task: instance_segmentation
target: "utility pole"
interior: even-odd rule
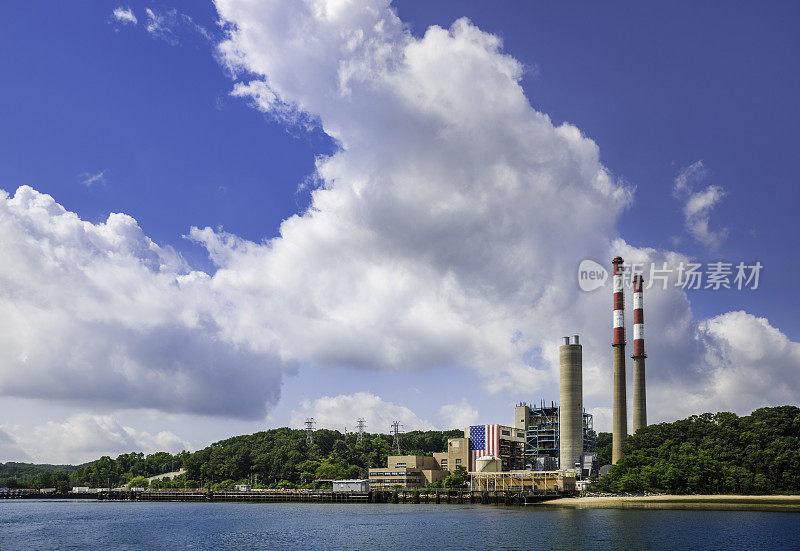
[[[393,436],[393,445],[398,455],[402,454],[400,450],[399,435],[401,432],[401,428],[402,426],[399,421],[394,421],[391,425],[391,433]]]
[[[315,423],[314,418],[307,418],[305,422],[306,442],[309,446],[313,444],[313,434]]]
[[[361,443],[363,441],[364,431],[365,427],[367,426],[364,418],[358,418],[357,423],[357,443]]]

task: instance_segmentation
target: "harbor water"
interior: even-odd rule
[[[213,549],[217,550],[294,549],[334,550],[535,549],[800,549],[800,513],[783,512],[688,510],[575,509],[551,507],[516,507],[461,505],[282,503],[183,503],[5,500],[0,502],[0,550],[130,549]]]

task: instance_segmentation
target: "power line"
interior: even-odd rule
[[[306,442],[309,446],[313,444],[313,432],[315,427],[315,423],[314,418],[307,418],[305,422]]]
[[[401,432],[401,428],[402,426],[399,421],[394,421],[391,425],[391,433],[393,436],[393,446],[399,456],[401,453],[400,448],[399,435]]]
[[[366,422],[364,418],[358,418],[357,423],[357,443],[362,443],[365,429],[367,426]]]

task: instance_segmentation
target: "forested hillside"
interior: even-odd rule
[[[633,492],[648,491],[681,494],[723,494],[800,493],[800,408],[791,406],[756,409],[751,415],[740,417],[730,412],[708,413],[671,423],[664,423],[648,426],[626,440],[624,446],[625,455],[611,470],[609,474],[594,485],[594,489],[618,492]]]
[[[382,434],[365,434],[362,442],[358,444],[356,434],[345,435],[337,431],[321,429],[314,432],[314,444],[307,446],[305,431],[286,428],[280,428],[224,440],[192,453],[184,452],[174,455],[164,452],[147,455],[140,453],[122,454],[115,459],[105,456],[81,467],[65,467],[52,472],[52,476],[43,481],[35,472],[9,471],[0,463],[0,487],[59,487],[84,486],[99,487],[123,485],[137,477],[145,477],[185,468],[188,473],[172,481],[157,481],[153,486],[228,487],[238,482],[251,482],[258,486],[281,487],[311,485],[315,479],[356,478],[365,476],[369,467],[386,466],[386,456],[393,453],[391,436]],[[402,454],[429,454],[445,450],[447,438],[462,435],[462,430],[446,431],[413,431],[400,436]]]

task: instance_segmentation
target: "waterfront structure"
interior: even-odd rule
[[[624,318],[624,302],[622,266],[624,260],[618,256],[612,260],[613,270],[613,284],[612,291],[613,295],[612,338],[613,389],[612,406],[612,464],[616,464],[622,456],[622,446],[627,434],[626,368],[625,347],[626,342]]]
[[[371,489],[386,489],[398,486],[407,489],[420,488],[426,485],[443,480],[449,473],[441,469],[438,462],[431,456],[421,456],[417,455],[401,456],[388,456],[386,468],[369,468],[369,484]]]
[[[472,490],[483,491],[515,491],[533,494],[559,494],[575,492],[576,486],[576,471],[534,471],[524,470],[522,471],[479,473],[472,473]]]
[[[632,431],[634,435],[641,428],[647,426],[645,370],[645,361],[646,357],[644,343],[643,295],[643,276],[640,274],[633,277],[633,298],[634,308],[633,317],[634,321],[633,334],[634,341],[632,358],[633,362],[633,405]]]
[[[469,426],[464,432],[464,436],[469,440],[469,471],[472,472],[476,470],[477,459],[486,456],[494,456],[500,460],[502,471],[507,471],[523,469],[525,462],[525,432],[512,427],[494,424]]]
[[[583,452],[583,441],[582,418],[583,411],[582,390],[582,347],[579,343],[579,336],[575,335],[571,337],[563,337],[564,342],[559,349],[560,406],[559,413],[559,464],[561,469],[581,469]]]
[[[332,492],[365,492],[370,490],[370,484],[369,479],[344,479],[342,480],[334,480],[332,483]]]

